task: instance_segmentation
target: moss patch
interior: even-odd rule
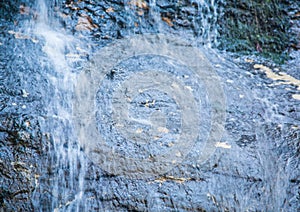
[[[219,22],[220,30],[219,28],[220,35],[219,39],[220,43],[218,47],[223,50],[249,54],[260,54],[277,62],[281,62],[286,59],[287,55],[286,51],[289,46],[293,36],[289,31],[291,24],[289,13],[290,3],[286,0],[267,0],[263,1],[259,0],[243,0],[239,1],[231,0],[227,0],[224,9],[224,13]]]

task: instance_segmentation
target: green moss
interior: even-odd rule
[[[288,47],[291,39],[292,39],[290,33],[288,33],[290,26],[290,19],[287,13],[289,5],[288,1],[270,0],[260,1],[262,0],[244,0],[238,1],[232,0],[228,0],[224,8],[224,15],[219,19],[220,30],[219,28],[220,35],[219,39],[220,43],[218,48],[229,51],[253,54],[257,53],[265,57],[271,58],[277,61],[282,61],[287,57],[284,53]],[[283,58],[279,60],[280,56]]]

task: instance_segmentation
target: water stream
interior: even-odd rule
[[[84,201],[85,178],[87,162],[84,153],[81,151],[74,127],[73,110],[73,103],[74,89],[78,76],[78,71],[74,67],[73,63],[77,61],[67,55],[78,55],[78,50],[84,51],[90,53],[86,47],[78,37],[71,35],[71,33],[63,29],[55,15],[61,5],[61,1],[46,2],[43,0],[37,0],[38,19],[31,23],[33,34],[43,41],[43,50],[49,60],[50,69],[44,73],[55,90],[49,92],[52,94],[49,105],[47,105],[47,116],[42,127],[42,130],[49,133],[54,146],[50,153],[49,162],[52,166],[53,172],[50,176],[50,191],[52,202],[51,206],[45,208],[46,210],[63,211],[78,211],[83,207],[85,211],[91,210],[86,203],[82,204]],[[197,29],[198,34],[194,38],[193,44],[202,43],[206,43],[209,48],[212,43],[216,42],[216,34],[217,6],[213,0],[209,1],[198,0],[191,3],[197,5],[197,10],[193,16],[192,23],[196,26],[201,28]],[[151,0],[147,6],[156,26],[158,32],[164,32],[164,22],[162,22],[156,0]],[[125,9],[128,13],[139,10],[143,5],[143,1],[124,1]],[[43,203],[37,198],[35,204],[37,209]],[[137,16],[135,16],[128,22],[134,22]],[[136,34],[129,30],[129,35]],[[180,5],[180,1],[174,3]]]
[[[79,204],[82,199],[84,186],[84,176],[86,163],[83,154],[77,141],[73,126],[72,107],[73,89],[75,85],[77,75],[76,70],[72,67],[72,63],[77,62],[72,58],[68,58],[68,55],[76,54],[78,51],[77,49],[82,45],[81,41],[65,31],[61,26],[55,16],[55,11],[60,5],[60,1],[46,2],[43,0],[38,0],[37,5],[38,16],[32,28],[33,32],[43,43],[43,50],[48,59],[49,64],[45,64],[45,74],[49,80],[49,82],[54,90],[50,91],[51,95],[49,105],[47,105],[47,116],[42,126],[42,131],[51,133],[51,141],[54,145],[50,152],[49,162],[53,167],[52,173],[49,178],[51,191],[49,191],[52,197],[52,205],[45,208],[46,210],[61,211],[79,211]],[[36,207],[40,209],[41,202],[37,198]],[[46,67],[50,64],[50,69]]]

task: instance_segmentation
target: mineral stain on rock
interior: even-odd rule
[[[296,90],[300,91],[300,80],[293,77],[283,72],[275,73],[269,68],[263,65],[255,64],[254,67],[255,69],[259,69],[266,73],[266,76],[271,79],[275,81],[280,81],[274,84],[275,85],[287,84],[291,84],[295,86],[296,86]],[[295,99],[299,100],[299,96],[300,94],[294,94],[291,96]]]

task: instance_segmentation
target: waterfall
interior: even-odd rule
[[[85,170],[85,162],[84,157],[77,142],[73,127],[72,112],[72,103],[73,89],[76,78],[76,74],[71,65],[72,61],[66,56],[72,54],[76,54],[81,42],[73,36],[69,34],[61,28],[58,22],[55,18],[55,7],[59,6],[59,1],[47,2],[43,0],[38,0],[37,5],[38,16],[33,28],[33,33],[43,41],[43,51],[48,60],[49,64],[45,64],[44,71],[49,80],[49,91],[45,93],[51,94],[49,106],[47,104],[47,115],[41,127],[43,131],[49,133],[51,142],[53,146],[49,153],[49,163],[51,167],[49,178],[49,182],[50,190],[44,191],[50,195],[52,204],[51,206],[43,206],[48,211],[79,211],[79,204],[81,200],[83,191],[83,182]],[[42,204],[40,196],[36,200],[36,208],[40,210]]]
[[[77,211],[81,210],[90,211],[89,205],[85,203],[87,196],[84,194],[86,182],[85,180],[88,169],[86,156],[79,145],[74,127],[73,112],[73,104],[74,88],[78,79],[78,70],[74,69],[73,63],[78,59],[67,57],[70,55],[78,55],[82,50],[90,53],[86,46],[80,39],[64,29],[60,24],[56,16],[62,3],[58,1],[37,0],[37,7],[38,15],[33,24],[33,33],[42,41],[44,57],[46,57],[49,64],[44,64],[44,71],[50,83],[49,89],[46,93],[51,94],[50,101],[46,108],[47,114],[46,118],[42,122],[42,132],[49,132],[49,139],[53,146],[49,149],[49,179],[47,179],[48,187],[42,188],[42,193],[50,199],[51,205],[47,205],[41,206],[47,197],[33,196],[36,210],[57,211]],[[216,42],[217,32],[216,24],[218,16],[217,9],[218,6],[214,0],[194,0],[190,2],[197,9],[191,21],[196,33],[193,42],[200,44],[205,44],[209,47]],[[156,0],[150,0],[149,5],[149,11],[154,21],[158,33],[164,33],[166,23],[161,19]],[[125,10],[129,13],[138,8],[138,4],[132,3],[133,7],[128,6],[128,1],[124,1]],[[176,5],[180,7],[181,1],[177,1]],[[130,37],[135,33],[129,32]],[[130,22],[135,22],[133,18]]]
[[[164,1],[154,0],[145,1],[141,0],[122,0],[125,7],[125,12],[132,15],[129,21],[129,26],[132,26],[140,20],[144,10],[148,10],[150,18],[153,22],[154,33],[170,33],[179,34],[180,37],[186,38],[190,37],[190,39],[194,46],[200,46],[204,45],[209,48],[214,47],[218,45],[218,20],[222,13],[222,7],[225,1],[226,0],[193,0],[185,1],[181,0],[171,1],[170,5],[172,5],[174,10],[174,17],[165,17],[161,16],[161,13],[167,13],[168,9],[169,8],[165,9]],[[178,21],[173,21],[174,18],[180,20],[180,15],[187,17],[190,22],[190,27],[193,28],[193,34],[189,34],[189,32],[179,32],[163,26],[167,23],[170,27],[176,24],[185,24]],[[187,3],[191,5],[190,10],[182,5]],[[137,32],[133,29],[128,31],[130,35],[134,34]],[[150,33],[146,30],[142,30],[142,33]],[[166,11],[161,11],[163,7]],[[185,22],[186,20],[182,21]]]
[[[264,58],[264,54],[278,54],[289,42],[289,24],[293,25],[297,34],[300,8],[289,0],[283,3],[277,1],[179,0],[18,0],[16,1],[0,1],[0,211],[237,211],[300,211],[299,96],[299,46],[292,44],[286,54],[296,58],[280,65]],[[216,47],[219,40],[221,49],[232,49],[233,52],[219,51]],[[242,53],[241,49],[250,50],[249,54]]]

